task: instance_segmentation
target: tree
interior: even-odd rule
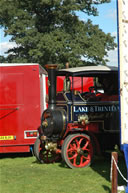
[[[0,56],[0,63],[2,63],[6,62],[6,58],[4,56]]]
[[[96,4],[107,3],[111,0],[21,0],[0,0],[0,25],[5,28],[6,35],[11,35],[11,40],[17,43],[17,47],[13,48],[8,51],[8,56],[5,61],[12,62],[28,62],[39,63],[43,65],[50,61],[54,63],[58,63],[62,68],[66,62],[69,62],[71,67],[72,66],[95,64],[94,65],[100,64],[105,65],[106,61],[103,57],[107,55],[108,50],[114,49],[115,46],[114,39],[110,34],[106,34],[100,29],[98,25],[93,25],[90,19],[85,22],[80,20],[76,14],[76,11],[81,11],[88,15],[92,15],[97,16],[98,14],[96,7]]]

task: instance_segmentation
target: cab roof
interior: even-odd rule
[[[118,74],[118,67],[110,66],[104,66],[98,65],[100,66],[88,66],[80,67],[70,68],[58,70],[57,73],[58,76],[66,76],[64,75],[71,76],[81,76],[79,77],[86,76],[97,76],[101,74],[103,75],[104,74]]]

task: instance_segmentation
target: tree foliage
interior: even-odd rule
[[[50,61],[53,63],[59,63],[61,68],[66,62],[70,62],[70,66],[87,65],[92,63],[95,65],[100,64],[104,64],[107,62],[104,58],[107,54],[108,50],[114,49],[115,46],[114,39],[110,34],[106,34],[100,29],[98,25],[93,25],[91,20],[81,21],[76,14],[77,11],[81,11],[88,15],[92,15],[97,16],[98,14],[96,7],[97,4],[106,3],[110,2],[110,0],[0,0],[0,25],[5,28],[5,35],[11,35],[11,41],[15,41],[18,46],[8,51],[8,56],[5,61],[12,62],[28,62],[39,63],[43,65]]]

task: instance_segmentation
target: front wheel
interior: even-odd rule
[[[66,137],[62,146],[62,157],[63,159],[70,168],[81,168],[89,166],[91,163],[93,155],[93,146],[92,144],[89,136],[85,134],[77,133],[78,134],[73,134]]]

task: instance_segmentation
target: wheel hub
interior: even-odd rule
[[[79,155],[83,155],[84,153],[84,152],[80,147],[79,149],[78,147],[77,152]]]

